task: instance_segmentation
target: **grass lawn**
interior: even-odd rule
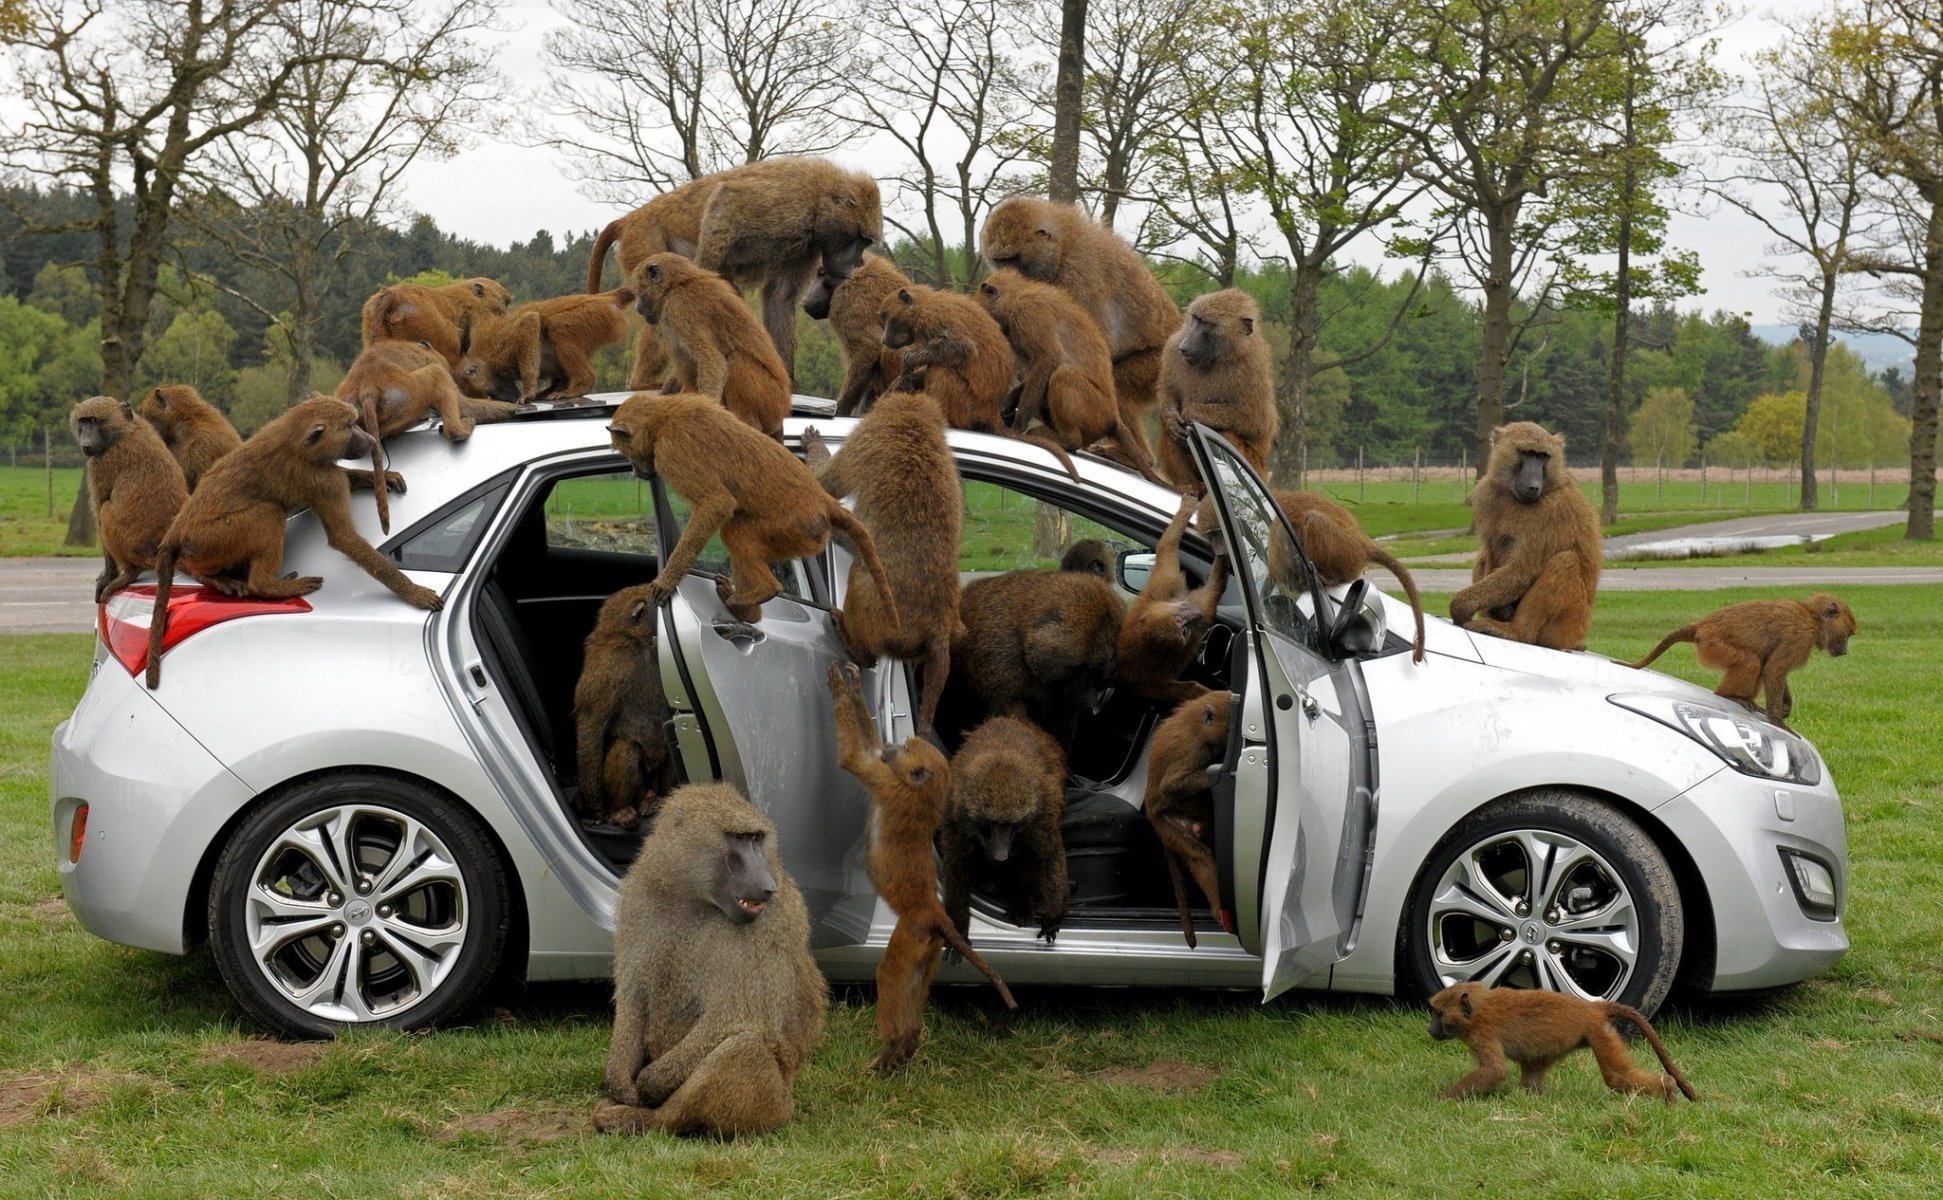
[[[1298,1189],[1344,1196],[1934,1196],[1943,1166],[1943,989],[1935,931],[1943,925],[1943,757],[1935,748],[1943,710],[1932,681],[1943,647],[1932,588],[1849,588],[1861,629],[1846,660],[1817,657],[1795,677],[1797,727],[1821,745],[1846,796],[1851,835],[1850,955],[1828,975],[1766,999],[1684,1001],[1666,1010],[1660,1027],[1706,1102],[1675,1107],[1607,1094],[1586,1055],[1554,1071],[1549,1092],[1446,1105],[1432,1096],[1466,1069],[1462,1048],[1430,1042],[1417,1006],[1297,994],[1263,1006],[1247,995],[1023,989],[1020,1014],[1006,1016],[984,989],[950,989],[932,1009],[919,1063],[892,1081],[865,1076],[874,1035],[868,991],[839,997],[827,1041],[799,1082],[797,1118],[777,1134],[736,1143],[601,1138],[586,1132],[607,1041],[608,995],[601,985],[544,986],[497,998],[472,1025],[427,1036],[366,1035],[315,1048],[254,1041],[204,954],[182,959],[114,947],[80,930],[60,900],[46,824],[46,737],[83,688],[91,647],[86,636],[0,638],[0,1070],[0,1196],[926,1196],[1281,1196]],[[1601,652],[1633,656],[1700,611],[1753,594],[1607,594],[1591,642]],[[1661,663],[1699,680],[1690,648],[1676,648]]]
[[[57,555],[98,556],[96,547],[64,548],[61,544],[83,472],[81,468],[56,468],[53,473],[53,516],[49,515],[48,474],[39,466],[0,466],[0,556]]]

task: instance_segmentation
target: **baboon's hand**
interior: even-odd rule
[[[386,488],[389,492],[402,495],[406,493],[407,487],[404,477],[399,472],[387,470],[384,474]]]
[[[1161,409],[1161,423],[1163,433],[1172,440],[1185,441],[1188,437],[1190,430],[1182,412],[1178,407],[1166,406]]]
[[[820,431],[814,428],[809,428],[803,433],[804,462],[814,470],[828,461],[831,455]]]
[[[320,588],[323,582],[322,577],[313,576],[294,577],[293,582],[300,586],[296,594],[308,594],[314,592]],[[246,594],[240,590],[237,594]]]
[[[1041,924],[1038,936],[1046,941],[1050,945],[1054,944],[1059,928],[1058,922],[1050,922]]]
[[[443,600],[439,593],[429,588],[413,584],[404,598],[416,607],[430,611],[440,611],[443,606]]]

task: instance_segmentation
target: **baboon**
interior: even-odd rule
[[[979,862],[997,864],[1005,876],[1003,895],[1008,922],[1024,927],[1038,911],[1039,936],[1052,943],[1067,913],[1069,884],[1061,824],[1067,775],[1065,754],[1052,738],[1032,722],[1010,717],[993,717],[972,730],[951,759],[949,804],[939,843],[945,911],[957,929],[968,930],[973,871]]]
[[[189,489],[194,490],[202,475],[217,459],[240,446],[243,439],[223,413],[205,401],[194,387],[187,385],[167,385],[151,389],[142,399],[139,412],[160,434],[163,442],[182,469]]]
[[[1041,569],[1015,571],[974,581],[963,588],[960,615],[966,630],[952,645],[953,674],[948,689],[969,702],[956,707],[970,716],[963,728],[988,715],[1027,716],[1052,735],[1062,747],[1070,746],[1081,711],[1096,712],[1106,702],[1116,670],[1115,647],[1127,609],[1109,583],[1088,573]]]
[[[644,585],[620,590],[607,598],[586,641],[582,668],[573,698],[578,768],[577,810],[588,819],[632,827],[640,818],[652,818],[660,801],[678,784],[664,726],[671,715],[661,684],[655,644],[655,613]]]
[[[900,375],[893,387],[930,392],[951,427],[998,433],[1003,426],[1002,407],[1013,377],[1012,349],[995,321],[969,297],[913,283],[889,294],[880,305],[883,346],[902,353]]]
[[[910,281],[891,259],[870,254],[848,279],[834,276],[819,265],[814,282],[801,305],[814,320],[829,319],[845,364],[845,379],[836,401],[838,416],[852,416],[889,388],[901,373],[901,353],[883,345],[883,303],[899,289],[911,286]]]
[[[818,554],[834,532],[847,535],[877,586],[892,628],[899,622],[894,593],[868,529],[826,493],[808,468],[776,440],[763,436],[708,396],[635,394],[620,406],[608,427],[614,448],[628,458],[641,478],[661,477],[692,506],[689,522],[647,593],[652,604],[668,599],[710,539],[719,531],[728,554],[734,579],[717,576],[716,587],[723,602],[740,621],[760,621],[762,603],[783,590],[769,564]]]
[[[1028,196],[1012,196],[993,208],[980,233],[981,255],[995,268],[1012,267],[1031,278],[1060,287],[1085,307],[1106,337],[1112,357],[1115,391],[1120,420],[1135,441],[1152,456],[1140,421],[1154,403],[1163,345],[1181,324],[1180,310],[1131,246],[1076,206]]]
[[[873,666],[880,656],[921,661],[920,729],[930,731],[949,671],[951,639],[961,631],[958,565],[963,503],[959,473],[946,441],[941,413],[926,394],[898,392],[884,395],[855,428],[833,458],[815,429],[805,434],[806,460],[827,494],[836,499],[855,494],[855,516],[872,535],[894,591],[896,620],[890,618],[865,566],[853,558],[842,608],[834,618],[846,651],[860,666]]]
[[[104,567],[95,584],[95,603],[133,582],[142,570],[155,568],[160,541],[189,494],[182,469],[153,427],[137,418],[129,405],[112,397],[99,396],[77,403],[69,415],[70,429],[85,457],[87,481],[103,551]]]
[[[1014,351],[1019,381],[1015,389],[1018,405],[1012,417],[1012,429],[1023,434],[1041,420],[1053,441],[1068,451],[1085,449],[1102,440],[1111,442],[1105,454],[1156,483],[1165,483],[1155,472],[1151,454],[1122,421],[1114,396],[1113,365],[1105,336],[1086,309],[1070,295],[1054,285],[1033,280],[1014,268],[998,269],[979,286],[979,301],[1003,329]]]
[[[1324,587],[1342,586],[1362,577],[1372,560],[1394,574],[1410,602],[1415,621],[1412,661],[1424,662],[1424,625],[1422,604],[1412,575],[1393,555],[1367,536],[1349,510],[1316,493],[1278,489],[1272,494],[1299,538]],[[1268,555],[1270,574],[1285,590],[1298,591],[1305,585],[1286,538],[1278,531],[1271,537]]]
[[[1566,469],[1564,439],[1531,422],[1517,422],[1494,429],[1486,468],[1470,497],[1480,547],[1473,566],[1473,583],[1451,597],[1452,619],[1467,629],[1555,649],[1584,649],[1602,564],[1602,541],[1597,514]]]
[[[367,346],[352,363],[334,394],[359,410],[370,444],[374,472],[384,471],[382,440],[402,432],[434,412],[441,418],[443,437],[452,442],[469,438],[477,421],[498,422],[511,417],[513,406],[495,400],[464,398],[439,352],[422,343],[384,340]],[[389,533],[389,505],[385,489],[374,489],[382,530]]]
[[[809,952],[809,914],[797,887],[782,866],[773,824],[730,784],[683,786],[668,797],[616,895],[614,951],[615,1019],[604,1075],[605,1096],[593,1117],[602,1132],[706,1133],[727,1137],[779,1128],[793,1113],[793,1082],[821,1035],[829,989]]]
[[[597,293],[608,246],[617,244],[622,278],[631,278],[646,259],[663,251],[680,254],[725,277],[738,292],[760,286],[763,321],[788,377],[794,378],[795,306],[819,264],[835,278],[846,278],[860,267],[865,249],[883,240],[878,184],[869,176],[818,158],[777,157],[741,165],[681,185],[606,226],[597,237],[590,264],[587,291]],[[639,340],[629,387],[639,389],[661,387],[667,366],[654,339]]]
[[[1547,1071],[1560,1060],[1581,1047],[1592,1049],[1607,1086],[1617,1092],[1659,1095],[1669,1104],[1682,1092],[1691,1101],[1699,1098],[1644,1015],[1630,1006],[1614,1002],[1592,1001],[1554,991],[1488,987],[1475,981],[1448,986],[1431,998],[1430,1034],[1435,1040],[1462,1039],[1474,1057],[1476,1068],[1440,1094],[1447,1100],[1487,1094],[1505,1082],[1508,1060],[1519,1063],[1523,1086],[1534,1093],[1542,1090]],[[1630,1053],[1613,1023],[1629,1021],[1643,1033],[1669,1075],[1635,1067]]]
[[[866,867],[875,889],[898,917],[877,969],[877,1021],[882,1049],[870,1068],[878,1073],[896,1070],[913,1060],[921,1038],[923,1011],[942,950],[947,944],[989,978],[1010,1010],[1018,1007],[1003,979],[971,947],[939,901],[933,841],[944,821],[952,776],[943,754],[925,738],[912,737],[899,746],[883,745],[860,692],[858,667],[848,664],[829,668],[828,683],[834,703],[840,765],[859,780],[871,797]]]
[[[1128,611],[1116,642],[1117,682],[1126,685],[1145,698],[1170,707],[1204,694],[1206,687],[1177,678],[1199,650],[1227,584],[1228,564],[1225,555],[1217,554],[1201,587],[1192,589],[1179,557],[1180,544],[1198,501],[1188,495],[1161,537],[1148,581]]]
[[[478,321],[505,313],[512,299],[508,290],[493,279],[478,277],[437,287],[415,284],[395,284],[380,289],[367,300],[362,311],[362,344],[365,348],[381,341],[423,342],[440,355],[449,370],[458,371],[470,332]]]
[[[1266,478],[1269,473],[1269,452],[1279,426],[1267,343],[1257,329],[1259,314],[1255,299],[1240,290],[1231,289],[1198,296],[1187,309],[1183,323],[1167,342],[1160,367],[1161,425],[1158,469],[1177,487],[1199,480],[1186,444],[1191,422],[1201,422],[1220,433]]]
[[[792,387],[788,370],[735,290],[722,278],[679,255],[666,253],[651,256],[632,277],[638,310],[651,327],[642,336],[658,338],[673,365],[664,392],[695,392],[715,397],[734,414],[780,442],[784,420],[791,410]]]
[[[1817,646],[1831,656],[1843,656],[1858,627],[1849,605],[1828,593],[1816,593],[1804,601],[1785,599],[1747,601],[1722,608],[1699,621],[1669,633],[1650,653],[1630,666],[1643,669],[1676,643],[1694,642],[1700,665],[1726,672],[1714,693],[1765,715],[1769,721],[1784,728],[1793,704],[1786,676],[1804,664]],[[1756,691],[1764,693],[1765,703],[1757,708]]]
[[[443,607],[440,594],[411,580],[359,535],[351,515],[350,494],[354,474],[337,463],[371,453],[373,439],[360,427],[358,410],[340,399],[313,394],[268,423],[239,448],[213,465],[170,525],[159,546],[156,567],[158,577],[146,678],[148,688],[157,688],[167,623],[169,593],[177,566],[196,580],[226,595],[275,599],[306,595],[322,585],[322,577],[289,577],[281,574],[286,521],[299,510],[313,511],[329,543],[396,595],[419,608],[435,611]],[[379,487],[402,492],[405,484],[395,473],[367,476]]]
[[[578,398],[592,392],[598,380],[591,357],[600,349],[623,340],[627,334],[626,310],[636,302],[632,291],[622,288],[605,293],[567,296],[520,305],[502,316],[487,317],[475,323],[458,374],[459,383],[472,395],[522,404],[540,398]]]
[[[1083,539],[1068,546],[1060,562],[1060,570],[1093,574],[1112,583],[1116,556],[1108,545],[1100,539]]]
[[[1212,691],[1184,702],[1156,727],[1150,739],[1147,781],[1143,809],[1161,845],[1166,858],[1186,943],[1192,948],[1198,947],[1183,870],[1193,877],[1206,899],[1210,910],[1226,927],[1230,921],[1222,906],[1214,857],[1205,840],[1213,818],[1213,801],[1207,769],[1225,759],[1233,697],[1226,691]]]

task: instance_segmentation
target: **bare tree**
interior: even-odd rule
[[[259,121],[282,100],[291,77],[313,61],[306,56],[278,57],[273,25],[286,6],[278,0],[119,0],[110,17],[106,0],[35,0],[14,56],[28,108],[18,132],[0,152],[8,166],[91,197],[91,215],[48,232],[86,232],[95,236],[104,392],[125,396],[145,347],[148,320],[180,193],[211,148]],[[83,491],[77,495],[65,544],[84,545],[94,541],[93,516]]]
[[[1053,129],[1049,168],[1049,198],[1055,202],[1075,203],[1079,194],[1080,139],[1084,108],[1085,36],[1089,10],[1089,0],[1059,0],[1059,38],[1057,47]]]
[[[1810,366],[1801,454],[1801,509],[1818,508],[1815,453],[1825,369],[1841,276],[1852,269],[1856,252],[1876,236],[1866,205],[1868,175],[1863,141],[1847,135],[1832,100],[1845,89],[1833,80],[1841,65],[1828,52],[1828,23],[1815,19],[1789,28],[1784,42],[1756,56],[1750,100],[1723,109],[1716,134],[1724,155],[1724,169],[1708,190],[1764,228],[1775,240],[1766,247],[1768,256],[1750,271],[1776,278],[1804,305]]]
[[[716,170],[780,153],[822,154],[844,145],[854,129],[837,108],[859,23],[847,0],[665,0],[647,5],[631,0],[555,0],[554,8],[567,22],[544,40],[547,58],[565,73],[548,85],[550,108],[564,125],[548,133],[544,144],[562,147],[568,171],[587,183],[590,195],[628,204]]]
[[[1240,110],[1243,97],[1238,80],[1240,60],[1219,28],[1199,23],[1180,31],[1182,93],[1175,130],[1154,140],[1151,169],[1146,176],[1142,224],[1132,240],[1155,257],[1182,263],[1204,272],[1220,288],[1234,287],[1243,250],[1254,251],[1257,241],[1247,220],[1246,197],[1242,194],[1240,160],[1227,135],[1227,126]]]
[[[223,144],[211,174],[220,183],[184,210],[192,224],[265,283],[249,289],[233,273],[200,279],[247,304],[285,335],[290,348],[285,399],[293,403],[309,393],[319,311],[339,282],[341,270],[358,245],[357,230],[382,218],[402,172],[421,158],[447,156],[462,145],[466,132],[490,113],[498,78],[468,34],[487,27],[498,11],[498,0],[456,0],[433,10],[410,0],[295,0],[271,24],[279,55],[309,60],[287,82],[284,99],[258,124],[233,135]]]
[[[1909,214],[1907,261],[1882,260],[1861,263],[1866,270],[1906,275],[1917,285],[1917,338],[1911,409],[1911,484],[1906,538],[1913,540],[1933,540],[1939,393],[1943,393],[1943,22],[1931,0],[1865,0],[1831,24],[1830,46],[1843,86],[1836,102],[1851,135],[1861,140],[1872,172],[1908,191],[1901,209]]]
[[[1414,6],[1421,26],[1404,36],[1419,58],[1418,80],[1436,98],[1428,118],[1408,125],[1425,161],[1419,175],[1439,193],[1454,224],[1454,252],[1483,294],[1482,352],[1477,373],[1476,462],[1481,472],[1493,430],[1501,421],[1507,364],[1523,326],[1514,329],[1513,301],[1526,291],[1527,313],[1541,312],[1554,284],[1549,278],[1533,294],[1527,286],[1552,247],[1563,210],[1549,201],[1553,186],[1580,170],[1585,162],[1585,115],[1610,107],[1613,97],[1588,77],[1587,63],[1598,52],[1594,40],[1606,27],[1608,0],[1474,0],[1465,4]]]
[[[1234,14],[1239,23],[1227,29],[1229,50],[1237,60],[1238,103],[1222,127],[1241,187],[1263,199],[1289,256],[1290,338],[1277,401],[1284,423],[1275,448],[1279,466],[1301,472],[1306,448],[1307,399],[1322,321],[1320,290],[1340,252],[1363,235],[1397,223],[1403,208],[1427,186],[1413,170],[1418,158],[1415,128],[1424,119],[1425,99],[1407,82],[1402,41],[1407,0],[1277,0],[1263,8]]]
[[[1033,109],[1034,72],[1021,58],[1013,32],[1017,7],[1006,0],[889,0],[873,10],[872,29],[851,75],[851,113],[860,126],[890,137],[903,151],[908,164],[892,180],[899,196],[915,204],[915,214],[889,208],[885,222],[925,249],[929,283],[968,286],[981,275],[976,248],[977,227],[987,209],[1021,183],[1018,165],[1033,140],[1021,134]]]

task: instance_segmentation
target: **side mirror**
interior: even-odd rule
[[[1123,550],[1116,557],[1116,577],[1121,587],[1129,592],[1138,593],[1144,589],[1150,578],[1156,559],[1155,553],[1151,551]]]

